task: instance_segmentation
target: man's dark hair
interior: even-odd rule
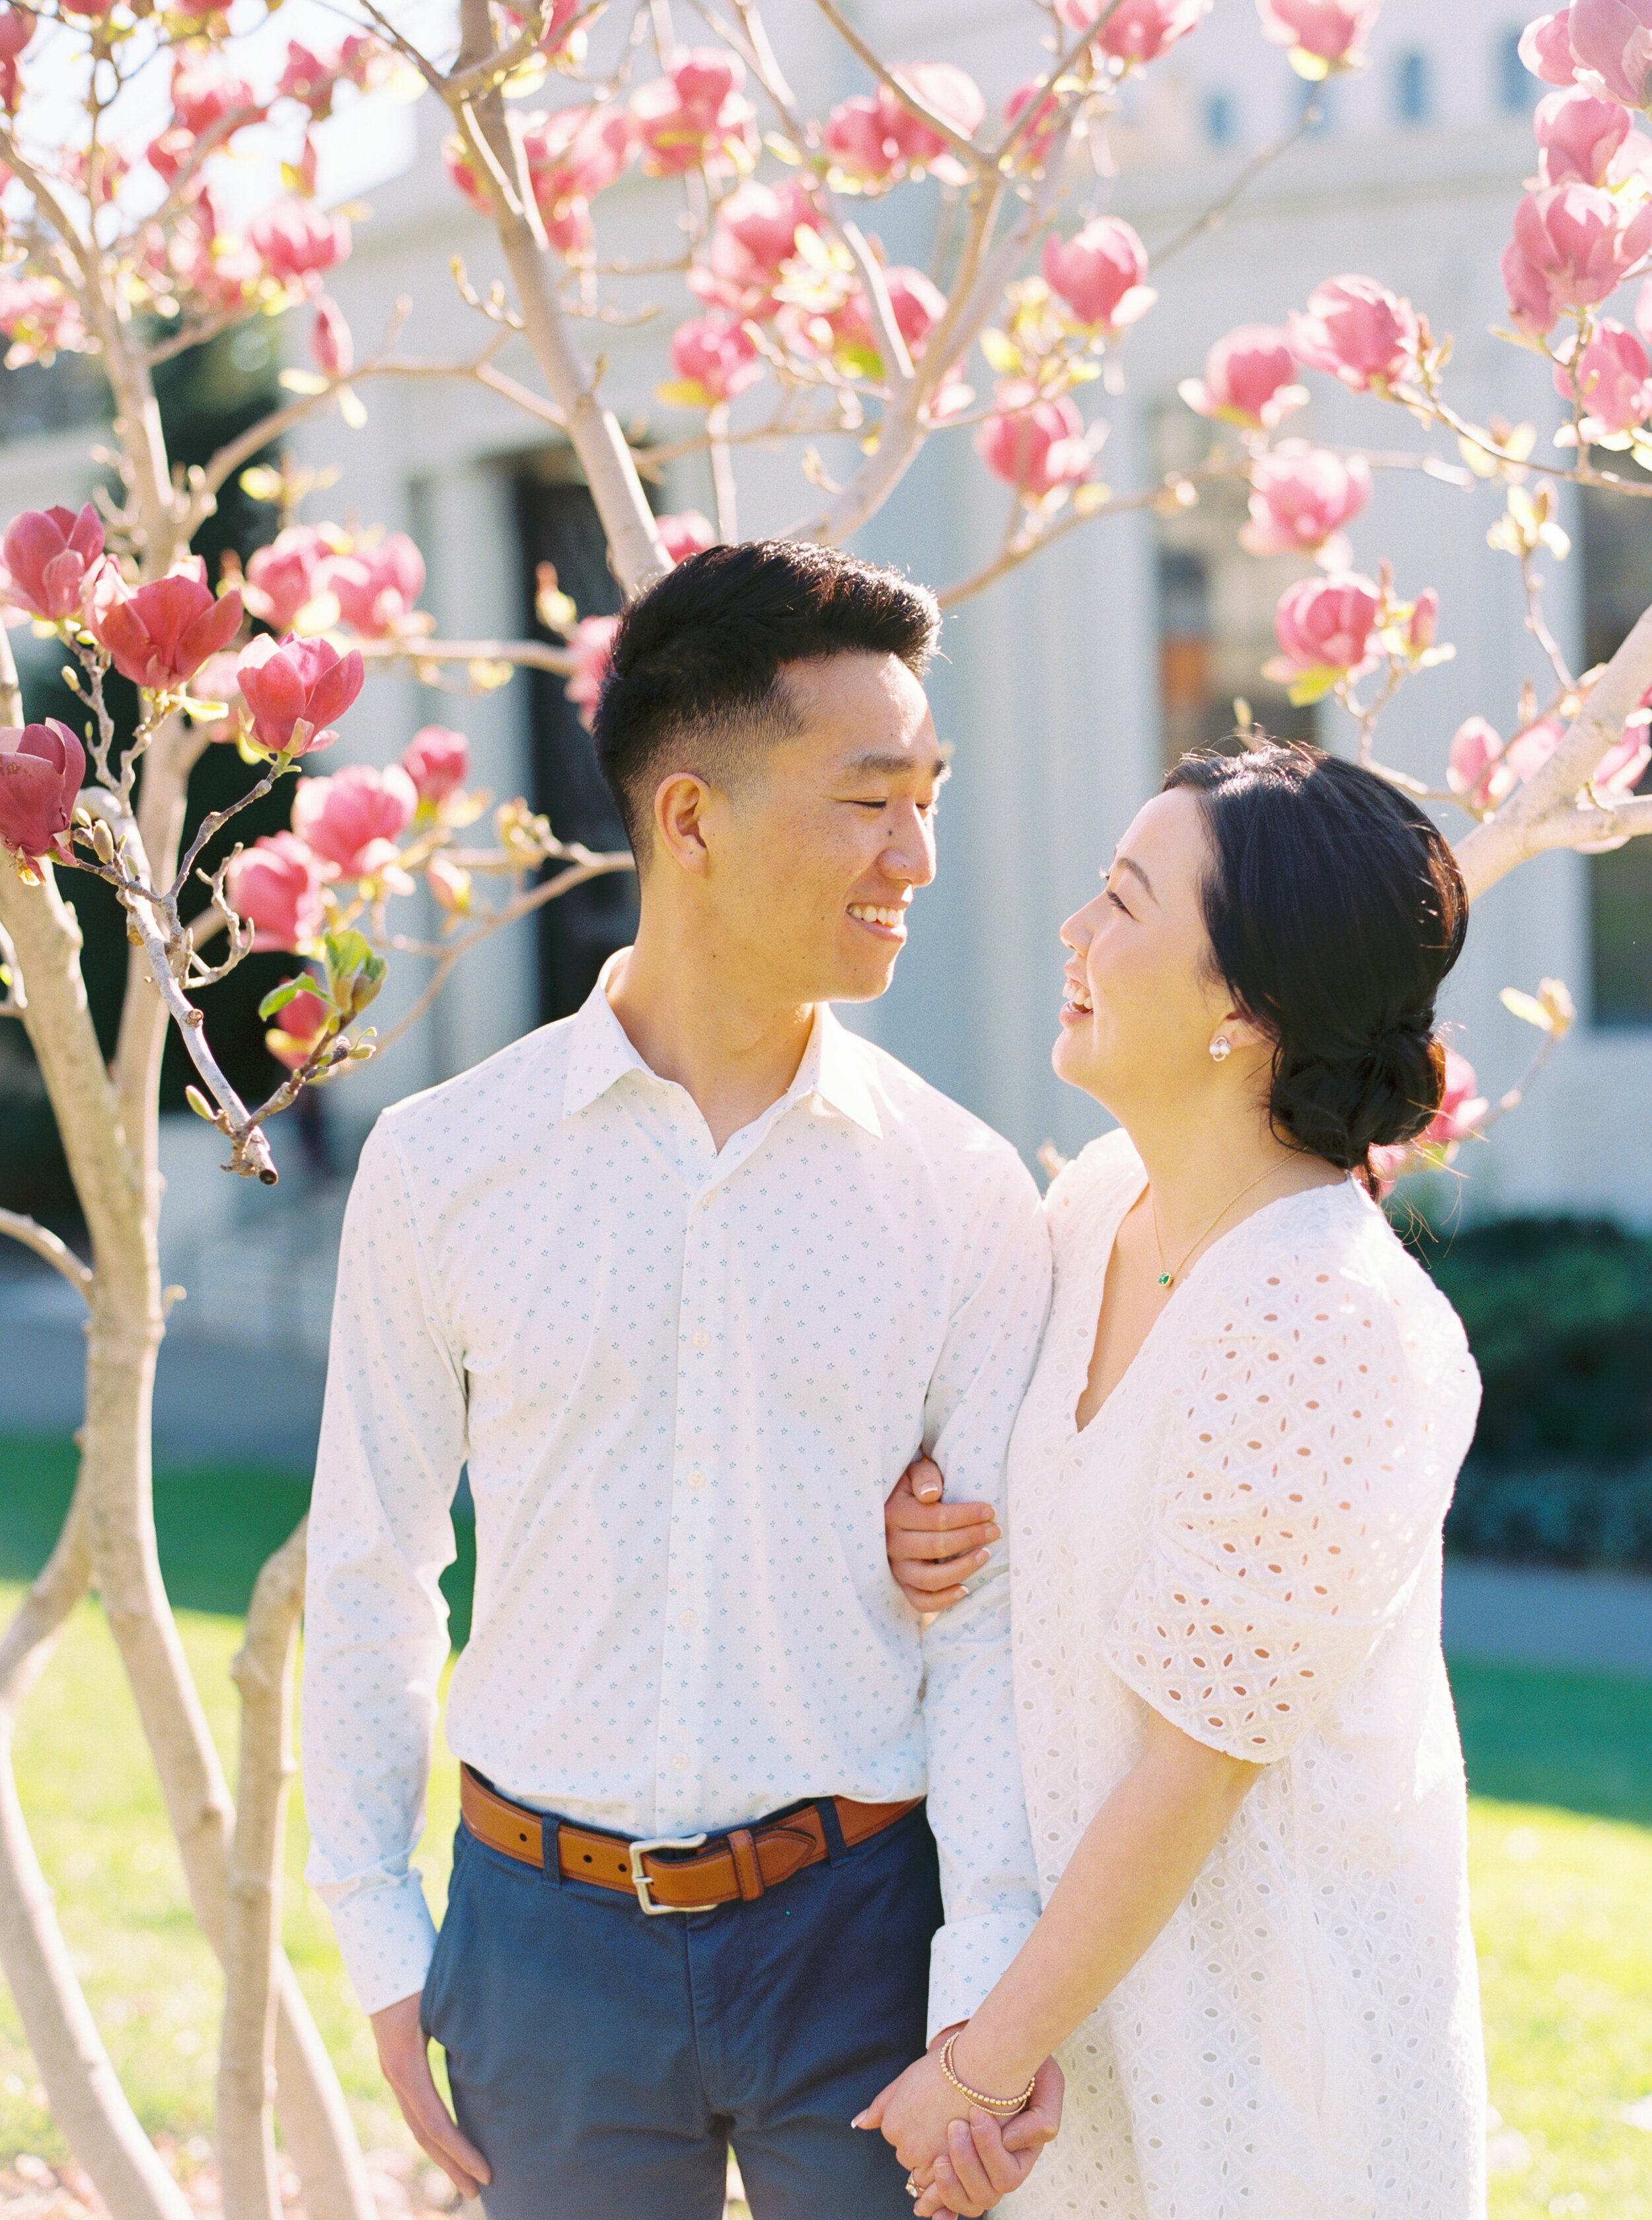
[[[613,641],[611,665],[595,711],[594,731],[599,764],[639,861],[646,858],[652,796],[672,757],[726,791],[766,748],[795,734],[799,721],[781,675],[782,665],[857,652],[893,655],[921,678],[935,651],[940,620],[933,595],[897,573],[832,548],[805,542],[772,540],[714,546],[682,562],[626,609]]]

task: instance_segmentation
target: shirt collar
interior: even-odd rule
[[[870,1083],[870,1050],[823,1005],[817,1008],[815,1021],[797,1074],[776,1115],[811,1094],[880,1139],[883,1132]],[[620,951],[608,959],[589,995],[572,1020],[561,1115],[569,1119],[590,1106],[628,1072],[639,1072],[655,1077],[627,1035],[608,1000],[607,983],[627,951]]]

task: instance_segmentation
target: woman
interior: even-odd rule
[[[1129,828],[1097,898],[1063,928],[1070,958],[1054,1068],[1121,1121],[1057,1179],[1046,1200],[1057,1265],[1053,1311],[1011,1451],[1014,1643],[1024,1775],[1046,1909],[1031,1939],[973,2019],[888,2088],[868,2113],[913,2169],[916,2213],[981,2212],[1029,2161],[1006,2157],[998,2127],[1045,2054],[1057,2051],[1069,2079],[1063,2130],[1013,2199],[1014,2220],[1470,2220],[1484,2210],[1481,2037],[1465,1882],[1465,1782],[1439,1641],[1441,1524],[1478,1407],[1478,1382],[1457,1319],[1375,1207],[1372,1153],[1417,1135],[1439,1106],[1444,1069],[1434,1003],[1463,941],[1467,896],[1449,847],[1415,803],[1369,771],[1300,747],[1186,758]],[[909,1562],[896,1575],[934,1592],[957,1573]]]

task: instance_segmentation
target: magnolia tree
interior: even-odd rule
[[[241,74],[234,24],[209,0],[64,0],[0,12],[0,315],[14,363],[94,352],[113,396],[109,473],[94,504],[17,515],[3,538],[7,615],[57,644],[76,717],[28,723],[0,632],[0,1012],[25,1026],[48,1090],[90,1236],[90,1263],[31,1219],[0,1219],[82,1294],[88,1309],[86,1413],[74,1502],[51,1561],[0,1646],[0,1952],[61,2130],[121,2220],[184,2220],[182,2196],[137,2125],[86,2007],[32,1847],[9,1761],[16,1712],[68,1610],[95,1583],[128,1673],[200,1920],[226,1971],[217,2138],[227,2209],[275,2216],[274,2117],[316,2220],[368,2220],[372,2204],[338,2085],[278,1942],[278,1856],[302,1529],[260,1576],[236,1674],[244,1696],[240,1795],[232,1804],[166,1604],[150,1516],[150,1391],[170,1299],[158,1273],[157,1101],[168,1024],[195,1067],[190,1103],[221,1133],[231,1170],[272,1182],[270,1119],[386,1045],[364,1021],[391,959],[425,964],[415,1015],[469,949],[582,880],[630,864],[559,842],[545,816],[472,793],[464,735],[429,726],[389,768],[315,769],[375,670],[408,669],[460,690],[500,684],[524,664],[558,671],[589,720],[614,627],[539,579],[545,641],[443,641],[420,606],[425,566],[408,537],[303,517],[315,484],[254,460],[313,411],[359,419],[370,380],[463,378],[502,394],[572,447],[627,594],[735,526],[739,455],[753,442],[793,444],[814,504],[801,534],[841,543],[868,522],[930,439],[970,440],[981,469],[1013,490],[1010,522],[994,561],[944,593],[950,604],[1120,509],[1192,504],[1211,479],[1249,483],[1247,548],[1305,558],[1278,608],[1278,677],[1300,704],[1334,697],[1374,768],[1384,708],[1436,661],[1439,597],[1426,579],[1354,573],[1343,532],[1393,458],[1325,449],[1287,433],[1315,378],[1332,379],[1424,427],[1433,474],[1506,482],[1494,543],[1520,564],[1549,682],[1462,725],[1431,785],[1386,773],[1457,816],[1471,894],[1547,849],[1604,849],[1646,832],[1652,612],[1602,669],[1574,674],[1543,619],[1536,561],[1566,552],[1552,510],[1558,481],[1644,496],[1619,458],[1652,465],[1652,292],[1630,293],[1652,258],[1652,0],[1585,0],[1530,25],[1520,51],[1550,90],[1536,108],[1537,175],[1500,242],[1512,341],[1544,357],[1566,408],[1556,459],[1538,457],[1532,429],[1475,424],[1450,399],[1447,341],[1377,277],[1329,274],[1284,328],[1241,327],[1181,388],[1214,440],[1199,469],[1115,491],[1099,483],[1097,395],[1120,390],[1128,339],[1177,250],[1221,215],[1232,191],[1153,259],[1129,223],[1094,209],[1110,122],[1130,82],[1200,27],[1212,0],[1019,0],[1026,77],[998,115],[953,62],[878,55],[832,0],[813,2],[863,67],[866,89],[821,116],[796,92],[754,0],[699,0],[695,47],[676,47],[664,0],[460,0],[456,41],[427,52],[371,0],[336,52],[290,44],[273,84]],[[414,359],[390,336],[361,356],[324,284],[351,249],[350,222],[316,204],[313,124],[390,70],[415,72],[451,116],[447,175],[496,233],[507,278],[484,297],[458,278],[480,337],[464,360]],[[244,320],[291,308],[302,315],[314,367],[284,373],[290,397],[196,469],[172,465],[155,396],[155,366]],[[698,421],[689,437],[640,452],[603,397],[595,339],[639,272],[683,289],[658,362],[662,402]],[[256,949],[287,951],[292,970],[262,1006],[282,1077],[263,1101],[243,1101],[214,1052],[203,995]],[[1356,70],[1380,0],[1256,0],[1260,30],[1310,82]],[[90,1022],[65,871],[101,878],[122,908],[131,949],[117,1042],[106,1059]],[[272,507],[270,543],[211,579],[190,543],[234,477]],[[652,261],[604,259],[602,195],[633,166],[656,179]],[[284,136],[284,190],[232,226],[224,166],[253,125]],[[1437,1163],[1518,1097],[1489,1106],[1461,1059],[1420,1155]],[[214,744],[240,750],[246,791],[183,840],[190,771]],[[705,458],[716,516],[652,514],[643,477],[687,453]],[[889,265],[867,223],[897,193],[934,224],[929,267]],[[1510,1000],[1554,1047],[1572,1014],[1562,986]],[[282,787],[291,828],[238,845],[234,820]],[[111,673],[136,689],[135,717],[112,707]],[[170,82],[161,128],[144,90]]]

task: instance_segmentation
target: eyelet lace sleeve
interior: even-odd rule
[[[1161,1455],[1149,1552],[1113,1624],[1107,1661],[1138,1694],[1193,1738],[1237,1758],[1266,1764],[1286,1755],[1356,1674],[1403,1605],[1446,1506],[1455,1466],[1445,1467],[1394,1300],[1383,1287],[1325,1262],[1251,1255],[1250,1272],[1187,1290],[1201,1308],[1176,1354],[1180,1381]]]

